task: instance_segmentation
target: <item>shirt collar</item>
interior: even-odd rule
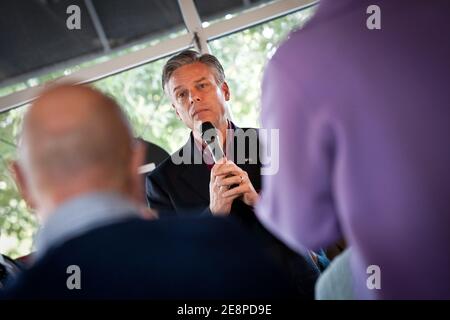
[[[93,229],[107,225],[121,220],[126,218],[140,216],[135,206],[121,195],[117,193],[109,192],[94,192],[79,196],[64,203],[56,209],[39,231],[36,237],[36,258],[40,257],[51,247],[61,244],[66,241]]]

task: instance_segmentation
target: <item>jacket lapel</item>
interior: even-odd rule
[[[188,152],[192,155],[190,159],[192,164],[183,164],[182,167],[179,178],[180,182],[186,184],[189,188],[193,190],[203,199],[209,203],[209,191],[210,171],[207,167],[203,162],[196,164],[193,159],[202,159],[200,152],[196,147],[195,148],[192,132],[189,139],[183,148],[183,150]]]

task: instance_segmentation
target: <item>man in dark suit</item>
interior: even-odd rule
[[[319,272],[309,256],[300,256],[284,245],[264,228],[255,217],[253,209],[258,200],[261,187],[261,165],[259,147],[258,130],[253,128],[238,129],[229,119],[227,103],[230,99],[230,91],[225,79],[224,70],[217,58],[208,54],[202,55],[194,51],[186,50],[168,60],[163,70],[162,83],[165,92],[170,98],[177,115],[192,132],[185,146],[168,158],[155,170],[147,176],[146,192],[149,206],[159,211],[160,217],[181,216],[188,214],[195,215],[233,216],[239,219],[256,239],[262,242],[267,250],[292,278],[296,284],[301,297],[312,298],[314,293],[314,284]],[[221,147],[225,154],[225,160],[215,164],[211,153],[203,141],[201,128],[204,122],[211,122],[217,130]]]
[[[34,208],[43,226],[37,237],[33,266],[22,274],[5,292],[4,298],[95,298],[204,299],[257,299],[294,297],[294,291],[289,281],[255,241],[233,219],[213,217],[203,219],[189,218],[182,220],[144,220],[139,217],[138,203],[141,181],[138,175],[138,169],[144,157],[143,149],[135,144],[128,124],[118,105],[111,99],[88,87],[64,85],[44,92],[28,110],[25,117],[19,150],[19,160],[13,166],[20,189],[28,203]]]
[[[230,93],[221,64],[214,56],[208,54],[202,55],[192,50],[186,50],[168,60],[164,68],[162,79],[164,90],[169,97],[178,116],[191,131],[191,135],[185,146],[162,164],[147,179],[147,197],[150,207],[166,212],[170,211],[183,212],[187,209],[199,208],[208,209],[214,215],[228,215],[236,198],[249,207],[253,207],[259,198],[256,188],[260,189],[260,165],[258,159],[259,148],[257,130],[252,128],[239,129],[231,122],[228,116],[227,102],[230,98]],[[211,155],[202,138],[201,126],[206,122],[210,122],[217,130],[221,147],[225,153],[225,157],[221,163],[214,165]],[[254,155],[249,159],[248,154]]]

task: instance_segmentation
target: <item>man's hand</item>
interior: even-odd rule
[[[246,172],[238,167],[236,164],[231,161],[227,161],[223,163],[215,164],[211,171],[210,190],[210,209],[213,214],[229,214],[233,200],[240,197],[244,203],[253,207],[259,199],[259,195],[255,190]],[[234,187],[230,189],[231,186],[235,186]]]
[[[217,175],[217,171],[223,166],[227,163],[225,159],[222,159],[222,163],[215,164],[211,170],[210,183],[209,187],[210,191],[210,210],[213,215],[228,215],[231,210],[232,203],[240,194],[228,197],[224,197],[223,194],[229,190],[229,186],[224,184],[221,178]]]

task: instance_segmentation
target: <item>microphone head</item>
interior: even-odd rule
[[[203,136],[208,130],[212,129],[216,130],[215,129],[214,125],[211,122],[207,121],[209,122],[205,122],[201,124],[201,128],[202,134]]]
[[[217,134],[216,129],[212,123],[208,121],[209,122],[206,122],[202,123],[201,127],[202,137],[204,141],[208,144],[212,141],[214,141]]]
[[[218,136],[218,132],[217,130],[211,122],[204,122],[201,126],[202,135],[202,139],[206,144],[209,151],[210,151],[215,163],[217,163],[224,157],[224,153],[221,146],[220,139]]]

